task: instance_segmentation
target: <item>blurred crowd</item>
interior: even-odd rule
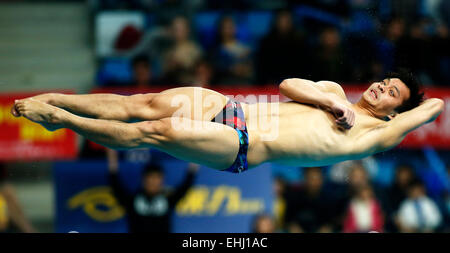
[[[254,216],[251,231],[257,233],[364,233],[371,232],[430,233],[450,232],[450,196],[448,190],[444,188],[431,189],[430,184],[435,183],[410,164],[399,164],[395,169],[395,176],[391,184],[381,184],[373,179],[363,161],[348,161],[329,167],[315,167],[299,168],[302,175],[301,179],[292,181],[286,178],[281,174],[273,173],[273,193],[274,199],[272,213],[261,213]],[[193,184],[199,166],[190,163],[188,171],[183,182],[167,193],[163,184],[164,172],[154,163],[147,163],[142,175],[142,184],[138,192],[127,197],[117,175],[118,157],[116,151],[108,150],[111,186],[116,197],[125,208],[128,214],[128,221],[130,232],[170,232],[171,224],[170,216],[173,212],[175,204],[184,197]],[[450,179],[450,167],[447,167],[447,179]],[[341,180],[331,174],[340,174]]]
[[[412,164],[399,163],[395,168],[392,182],[382,184],[374,178],[366,162],[361,161],[348,161],[327,167],[314,167],[298,168],[301,176],[293,180],[282,173],[273,172],[272,188],[273,194],[272,213],[260,213],[255,215],[250,230],[255,233],[366,233],[370,232],[429,233],[450,233],[450,195],[448,189],[434,179],[423,174],[424,170]],[[164,186],[164,171],[155,160],[145,164],[137,191],[131,192],[119,175],[119,161],[126,158],[120,158],[117,151],[109,150],[102,150],[108,161],[108,176],[113,195],[124,209],[127,215],[128,230],[133,233],[172,232],[172,217],[176,205],[194,185],[199,166],[195,164],[188,164],[187,172],[181,183],[174,187]],[[0,233],[9,232],[32,232],[36,231],[25,216],[12,185],[8,183],[6,166],[0,166]],[[446,180],[450,180],[450,165],[446,169]]]
[[[429,233],[450,232],[450,192],[430,169],[422,168],[419,164],[399,162],[392,170],[393,178],[386,181],[379,178],[376,171],[383,174],[390,174],[378,161],[376,157],[369,157],[362,160],[348,161],[325,167],[299,167],[297,176],[291,176],[282,169],[272,169],[274,203],[272,213],[262,213],[255,216],[251,228],[253,232],[292,233],[361,233],[372,232]],[[192,184],[194,174],[189,174],[178,189],[183,189],[178,198],[182,198]],[[96,157],[109,157],[111,169],[111,150],[105,153],[105,149],[100,149]],[[145,171],[154,171],[154,165],[149,162],[148,170],[144,170],[143,181],[151,175]],[[145,159],[130,158],[130,155],[123,154],[120,159],[144,162]],[[447,166],[443,180],[450,181],[450,166]],[[164,189],[160,180],[152,180],[158,188]],[[144,182],[143,187],[152,188],[151,184],[146,186]],[[163,172],[158,169],[159,175],[163,176]],[[93,152],[86,152],[92,157]],[[144,220],[138,223],[144,224]],[[170,222],[166,221],[167,227]]]
[[[449,39],[450,1],[434,0],[330,0],[230,1],[136,0],[132,1],[96,0],[92,6],[94,16],[104,11],[119,10],[137,10],[146,14],[149,20],[144,30],[128,24],[124,26],[115,39],[113,56],[100,57],[97,78],[97,84],[108,86],[125,85],[143,87],[154,85],[198,85],[202,86],[219,85],[258,85],[277,84],[285,78],[300,77],[315,80],[331,80],[346,83],[365,83],[382,78],[384,74],[400,67],[406,67],[416,74],[424,84],[444,85],[449,82],[450,54]],[[128,80],[117,80],[108,66],[118,58],[125,59],[132,74]]]
[[[348,167],[344,182],[338,183],[328,176],[325,169],[317,167],[303,168],[303,180],[298,183],[289,183],[281,177],[277,177],[274,182],[275,201],[274,206],[274,216],[264,215],[255,220],[255,231],[262,231],[268,228],[267,223],[272,224],[272,232],[284,232],[299,233],[303,232],[314,233],[340,232],[349,233],[388,232],[426,233],[437,232],[450,232],[450,203],[448,191],[444,190],[431,194],[428,191],[427,183],[417,173],[413,166],[406,164],[399,164],[395,170],[395,177],[393,183],[386,186],[378,184],[372,180],[366,167],[359,161],[352,161]],[[450,166],[447,170],[447,177],[450,178]],[[267,221],[263,223],[263,216]]]

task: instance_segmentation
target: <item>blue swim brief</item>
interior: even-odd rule
[[[248,134],[246,126],[244,113],[241,106],[240,102],[236,101],[230,98],[229,100],[223,109],[212,121],[213,122],[221,123],[225,125],[229,126],[236,130],[238,134],[239,138],[239,151],[237,156],[233,164],[229,168],[222,170],[234,173],[240,173],[248,169],[247,156],[249,141]]]

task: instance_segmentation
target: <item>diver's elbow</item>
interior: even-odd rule
[[[289,88],[288,87],[290,86],[290,79],[284,79],[279,85],[280,92],[281,90],[285,90]]]
[[[279,87],[280,93],[285,94],[290,91],[294,89],[300,85],[301,83],[301,79],[297,78],[287,78],[289,79],[284,79],[279,85]]]
[[[436,98],[436,106],[437,110],[439,113],[443,111],[445,106],[445,104],[443,100],[441,99]]]
[[[435,118],[444,110],[445,104],[443,100],[438,98],[432,98],[430,102],[430,105],[432,114],[434,117]]]

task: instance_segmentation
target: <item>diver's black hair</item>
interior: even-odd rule
[[[396,112],[401,113],[412,109],[418,106],[423,102],[424,98],[424,94],[422,91],[422,86],[412,72],[404,68],[400,68],[395,72],[391,72],[386,75],[386,78],[392,79],[393,78],[397,78],[401,80],[408,88],[410,92],[410,97],[406,100],[398,107],[395,110]]]

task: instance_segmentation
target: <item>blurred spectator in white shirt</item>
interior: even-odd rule
[[[397,223],[401,232],[434,232],[438,229],[442,222],[442,216],[435,202],[426,195],[426,191],[423,183],[417,180],[410,184],[408,191],[408,198],[402,202],[397,213]]]

